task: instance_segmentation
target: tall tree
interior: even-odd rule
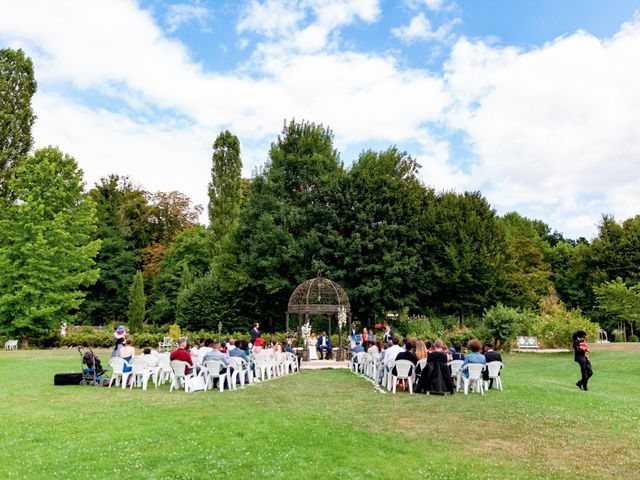
[[[127,316],[129,323],[129,328],[132,333],[142,332],[146,313],[145,306],[145,299],[143,278],[141,272],[137,271],[129,290],[129,300],[127,312]]]
[[[411,156],[394,148],[381,152],[366,151],[362,153],[347,175],[343,176],[330,190],[329,200],[325,209],[328,221],[317,226],[323,250],[318,252],[319,259],[324,263],[327,275],[341,284],[347,291],[351,300],[355,318],[364,324],[371,324],[377,318],[388,312],[397,312],[405,308],[419,311],[430,291],[422,289],[430,282],[422,282],[422,278],[428,275],[428,271],[423,269],[423,236],[420,223],[422,212],[432,206],[434,194],[422,186],[417,179],[417,164]]]
[[[10,200],[9,184],[19,165],[29,152],[33,144],[31,128],[36,117],[33,113],[31,105],[31,99],[35,92],[37,86],[34,76],[33,66],[30,58],[26,57],[22,50],[0,49],[0,209],[3,201]]]
[[[244,289],[242,294],[244,314],[249,318],[263,318],[267,326],[270,319],[282,319],[283,309],[293,288],[302,281],[313,275],[321,265],[318,260],[320,245],[317,226],[325,215],[327,188],[344,173],[337,153],[333,146],[333,135],[330,129],[312,123],[292,121],[285,125],[277,141],[272,143],[269,154],[269,161],[263,172],[255,177],[250,187],[250,195],[241,212],[239,226],[234,236],[232,248],[234,261],[228,262],[235,271],[226,276],[234,279],[234,289]]]
[[[597,301],[597,307],[602,311],[601,322],[604,328],[612,330],[620,325],[624,331],[624,323],[627,322],[631,325],[632,333],[635,325],[636,329],[640,326],[640,285],[629,286],[619,277],[612,281],[605,282],[599,286],[593,288]]]
[[[201,276],[208,270],[211,260],[209,247],[210,241],[209,234],[203,225],[196,225],[178,233],[173,243],[169,245],[159,265],[160,270],[154,281],[151,294],[151,304],[149,315],[152,322],[160,324],[174,322],[178,295],[185,276],[184,271],[186,266],[190,276]]]
[[[150,196],[150,209],[148,218],[151,238],[151,243],[161,243],[167,245],[173,241],[178,233],[196,224],[203,207],[199,205],[192,205],[191,199],[186,195],[177,191],[170,192],[157,192]]]
[[[444,193],[438,196],[435,218],[434,231],[437,237],[431,258],[435,275],[435,305],[446,312],[457,313],[462,324],[466,313],[478,313],[496,303],[502,274],[506,247],[504,230],[498,221],[495,212],[479,192],[465,192],[464,194]]]
[[[218,135],[213,145],[214,151],[212,157],[211,180],[208,187],[209,197],[208,216],[214,245],[219,246],[236,228],[243,195],[241,172],[242,165],[240,155],[240,142],[236,136],[226,130]]]
[[[45,334],[64,321],[71,322],[84,297],[79,286],[89,286],[97,280],[98,274],[94,261],[101,242],[90,238],[96,227],[95,206],[83,191],[82,173],[73,158],[51,147],[37,151],[20,163],[10,185],[17,199],[0,222],[0,320],[0,324],[8,333],[25,337],[35,337]]]
[[[147,198],[147,192],[132,183],[129,178],[116,175],[110,175],[101,179],[89,193],[96,205],[98,221],[98,228],[93,237],[102,240],[102,245],[96,260],[100,273],[98,281],[87,289],[87,297],[81,309],[81,319],[84,323],[95,324],[103,324],[122,321],[128,305],[128,288],[137,270],[141,268],[141,251],[151,240],[149,220],[150,208]]]

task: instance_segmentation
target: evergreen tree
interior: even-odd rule
[[[208,187],[209,195],[209,205],[208,209],[210,228],[213,239],[213,244],[219,246],[227,236],[231,234],[237,226],[238,217],[243,195],[241,172],[242,165],[240,155],[240,144],[237,137],[226,130],[218,135],[213,145],[214,151],[212,157],[211,180]],[[214,249],[218,251],[219,247]]]
[[[146,312],[145,311],[145,301],[143,277],[141,272],[137,271],[129,290],[129,301],[128,305],[127,316],[129,323],[129,328],[132,333],[142,332]]]
[[[0,210],[4,201],[10,201],[12,196],[9,189],[10,181],[15,174],[20,163],[29,152],[33,144],[31,128],[35,119],[31,106],[31,99],[37,88],[31,59],[25,56],[23,50],[0,49]]]
[[[99,278],[94,260],[101,242],[90,238],[96,227],[95,206],[83,191],[82,173],[73,158],[49,146],[26,158],[19,166],[9,185],[17,200],[7,210],[0,223],[0,324],[8,334],[30,337],[44,335],[64,321],[70,324],[85,295],[78,287],[91,285]]]

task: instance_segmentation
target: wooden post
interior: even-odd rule
[[[329,340],[331,337],[331,319],[332,315],[328,314],[330,315],[327,315],[328,319],[328,334]],[[327,357],[333,353],[332,350],[327,354]]]
[[[287,334],[289,331],[289,312],[287,311],[285,315],[286,324],[286,328],[285,330]]]

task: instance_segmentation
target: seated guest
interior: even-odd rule
[[[419,339],[416,343],[416,356],[417,360],[421,360],[422,359],[427,358],[428,352],[424,341],[420,340]]]
[[[381,345],[379,341],[377,341],[371,345],[367,351],[367,353],[374,354],[379,354],[381,350]]]
[[[254,343],[252,350],[253,355],[260,354],[263,350],[264,340],[261,338],[257,338]]]
[[[178,340],[178,345],[177,349],[170,353],[170,360],[178,360],[183,361],[187,363],[191,366],[193,366],[193,361],[191,355],[187,352],[186,348],[187,344],[187,337],[180,337]],[[185,366],[185,374],[189,374],[190,367]]]
[[[192,359],[194,362],[194,364],[198,363],[196,361],[198,357],[199,349],[199,345],[200,344],[196,343],[192,346],[189,347],[188,350],[192,357]]]
[[[415,343],[410,340],[405,340],[405,350],[398,353],[395,358],[395,361],[402,360],[407,360],[411,361],[415,365],[417,362],[417,358],[415,354]],[[394,366],[392,373],[394,375],[398,374],[396,369]]]
[[[284,341],[282,345],[283,350],[288,353],[294,353],[293,348],[289,345],[287,341]]]
[[[235,339],[231,338],[229,338],[226,343],[227,343],[227,351],[230,352],[236,348],[236,343]]]
[[[234,349],[229,351],[229,357],[236,357],[241,358],[247,362],[249,362],[249,358],[245,351],[246,343],[248,343],[243,340],[239,340],[237,344]]]
[[[484,367],[486,364],[486,360],[484,356],[480,352],[482,345],[480,341],[476,339],[473,339],[468,342],[467,347],[471,352],[465,358],[462,367],[463,368],[468,364],[473,363],[482,364]],[[468,371],[464,370],[463,373],[468,379]]]
[[[352,352],[354,354],[361,353],[359,352],[364,352],[364,349],[360,343],[360,341],[356,341],[356,345],[353,347]]]
[[[135,348],[131,345],[133,345],[133,339],[130,337],[126,339],[125,345],[120,351],[120,357],[125,360],[125,364],[123,369],[123,373],[132,372],[131,360],[135,354]]]
[[[204,356],[203,363],[204,364],[209,361],[216,361],[220,362],[223,366],[220,371],[220,375],[223,375],[227,373],[227,369],[230,365],[227,355],[221,352],[220,347],[221,347],[220,343],[214,341],[212,345],[212,350],[210,351]]]
[[[326,331],[322,331],[322,335],[318,339],[317,343],[317,347],[320,353],[321,358],[330,358],[331,354],[331,342],[330,337],[326,336]]]
[[[454,351],[452,354],[452,359],[455,360],[464,360],[465,356],[462,352],[462,347],[461,343],[457,343],[454,347]]]
[[[484,347],[485,351],[484,356],[487,363],[494,361],[498,361],[502,362],[501,354],[498,352],[493,350],[493,346],[492,343],[485,343]],[[493,385],[493,379],[489,379],[489,372],[487,367],[483,372],[483,378],[485,381],[489,381],[489,388],[491,389]]]
[[[198,355],[195,364],[198,366],[202,366],[203,362],[204,356],[212,350],[212,346],[214,342],[213,339],[210,338],[205,340],[204,344],[205,345],[198,349]]]
[[[277,354],[281,352],[281,348],[276,339],[272,339],[271,342],[270,348],[274,354]]]
[[[363,346],[359,343],[361,342],[356,340],[355,345],[352,349],[352,356],[351,361],[353,365],[357,364],[358,362],[356,356],[357,354],[365,351]]]
[[[439,362],[448,363],[449,359],[448,352],[443,351],[443,347],[444,343],[441,339],[436,339],[433,345],[433,350],[428,352],[427,358],[429,363],[435,362]]]
[[[449,352],[443,351],[444,343],[441,339],[437,339],[428,353],[427,358],[427,366],[421,374],[417,384],[416,391],[418,392],[443,394],[448,393],[452,394],[454,391],[451,376],[451,369],[448,364],[449,360]]]
[[[227,346],[225,342],[222,342],[218,345],[220,345],[220,349],[219,347],[220,352],[224,353],[225,355],[227,352]]]
[[[143,349],[143,355],[151,355],[151,349],[147,347]]]
[[[396,336],[391,340],[392,346],[386,350],[383,363],[387,367],[395,360],[397,355],[404,350],[399,345],[399,340]]]
[[[425,342],[425,346],[428,352],[430,352],[434,351],[434,349],[430,340],[428,340]]]
[[[198,347],[200,348],[204,346],[205,344],[206,339],[204,337],[200,338],[200,339],[198,343]]]

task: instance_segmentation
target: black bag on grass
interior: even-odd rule
[[[59,373],[54,375],[54,385],[80,385],[83,379],[83,373]]]

